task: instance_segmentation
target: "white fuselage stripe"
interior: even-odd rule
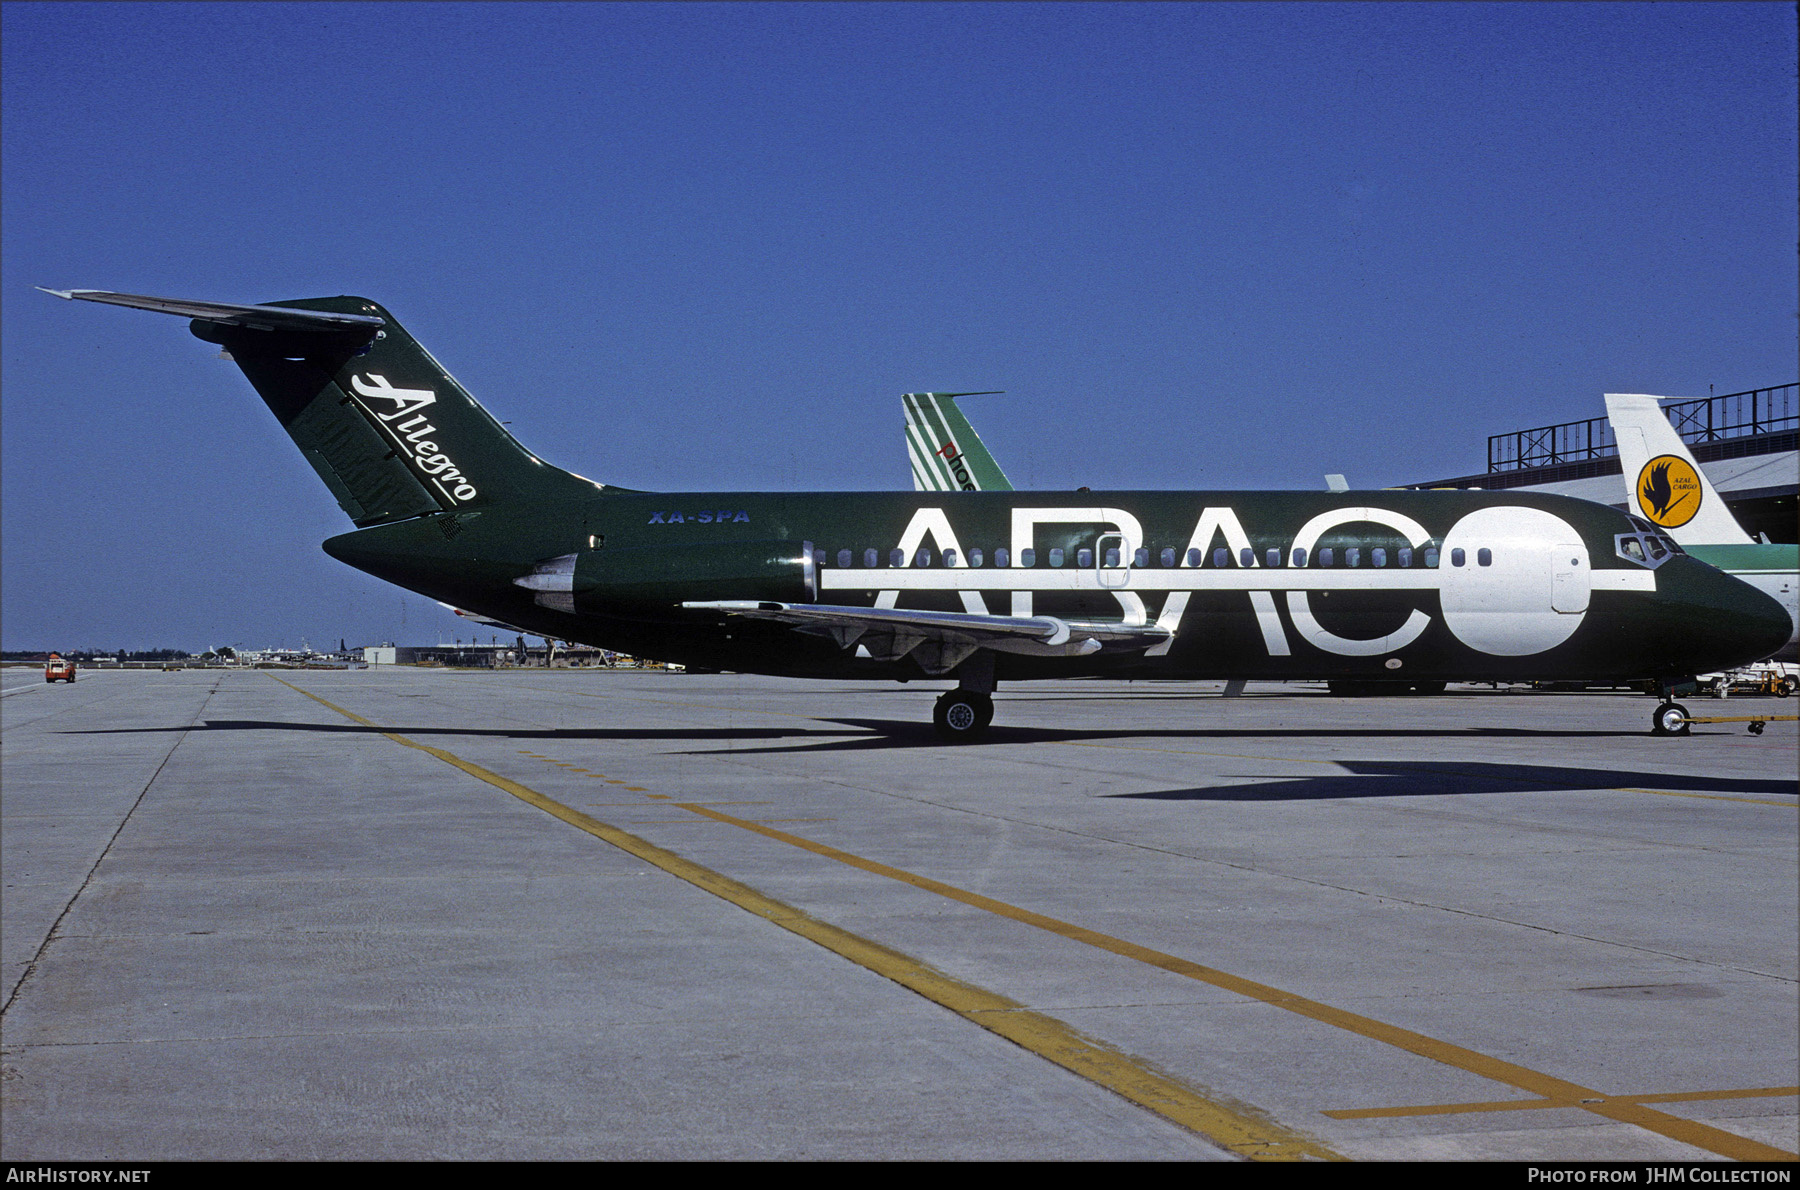
[[[985,568],[908,568],[826,568],[819,573],[823,590],[872,589],[922,591],[979,590],[1048,591],[1172,591],[1373,590],[1386,591],[1431,590],[1441,587],[1443,570],[1316,570],[1305,568],[1232,568],[1111,571],[1104,586],[1093,569]],[[1635,570],[1597,570],[1590,572],[1593,589],[1650,593],[1657,589],[1654,572]],[[1129,574],[1128,582],[1117,583],[1114,574]]]

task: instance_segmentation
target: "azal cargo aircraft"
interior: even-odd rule
[[[1616,441],[1630,507],[1694,556],[1756,587],[1782,604],[1790,617],[1790,637],[1776,656],[1786,661],[1800,657],[1800,544],[1758,542],[1743,530],[1661,407],[1661,398],[1642,394],[1606,394],[1604,398]]]
[[[413,591],[531,632],[691,666],[797,677],[956,681],[937,701],[934,722],[943,738],[973,741],[988,729],[997,682],[1056,677],[1403,681],[1434,689],[1449,681],[1581,680],[1641,683],[1663,694],[1653,729],[1684,732],[1687,712],[1666,698],[1696,675],[1767,657],[1790,635],[1788,614],[1766,595],[1686,554],[1657,530],[1598,504],[1544,495],[1476,492],[1023,492],[649,493],[593,482],[546,463],[517,442],[376,302],[345,296],[241,306],[76,289],[53,294],[186,316],[196,337],[225,348],[358,527],[323,544],[333,558]]]

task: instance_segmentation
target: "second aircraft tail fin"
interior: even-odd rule
[[[1627,509],[1665,529],[1681,545],[1752,544],[1754,540],[1741,528],[1661,408],[1659,397],[1639,394],[1605,394],[1605,400],[1618,448],[1628,494]]]
[[[958,396],[995,395],[990,393],[927,393],[905,393],[902,398],[906,419],[906,439],[915,491],[1008,491],[1014,488],[954,401]]]

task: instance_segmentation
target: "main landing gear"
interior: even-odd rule
[[[992,720],[994,711],[992,693],[997,686],[992,653],[982,650],[968,658],[953,672],[959,683],[957,688],[941,695],[934,706],[933,723],[938,738],[949,743],[975,742],[984,737]]]
[[[984,736],[993,718],[993,702],[990,694],[963,688],[959,688],[942,694],[935,703],[933,715],[934,728],[941,739],[951,743],[973,742]]]

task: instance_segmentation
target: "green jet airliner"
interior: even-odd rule
[[[1774,600],[1686,554],[1646,522],[1592,503],[1551,496],[1476,492],[1037,492],[647,493],[594,482],[546,463],[517,442],[378,304],[350,295],[243,306],[74,289],[54,294],[189,317],[194,335],[225,348],[358,528],[322,544],[331,557],[417,593],[535,633],[698,667],[812,678],[954,679],[933,717],[943,738],[970,741],[986,733],[998,681],[1070,676],[1402,682],[1440,690],[1446,681],[1579,680],[1641,683],[1664,694],[1653,729],[1684,732],[1687,712],[1666,698],[1696,675],[1765,657],[1788,638],[1789,617]]]

